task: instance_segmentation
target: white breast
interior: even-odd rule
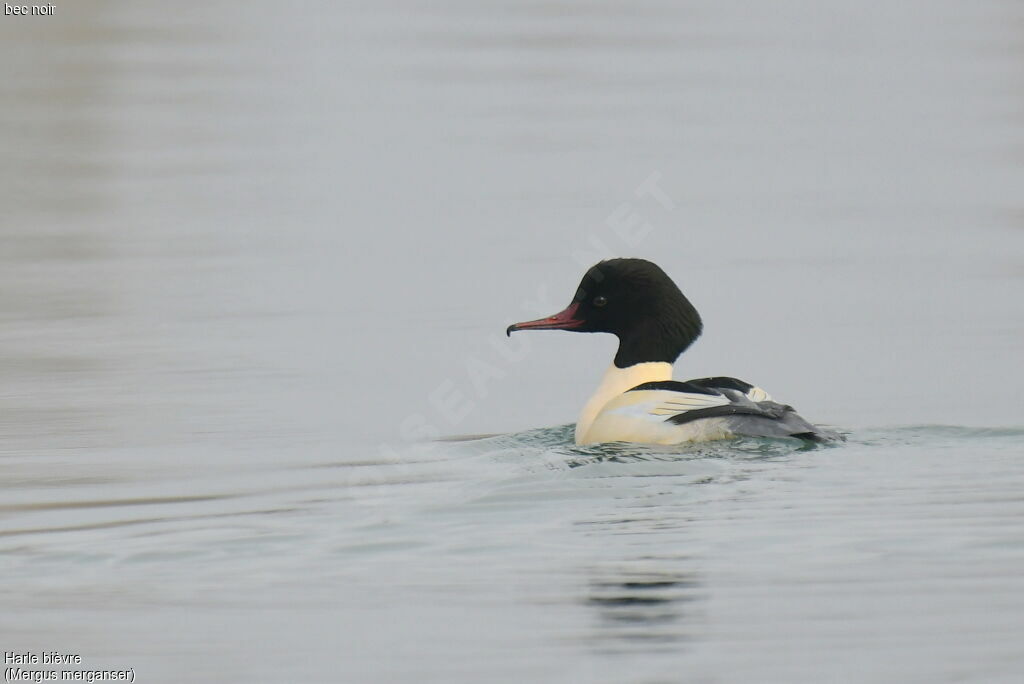
[[[672,380],[672,365],[666,362],[647,362],[633,365],[627,368],[619,368],[612,364],[606,372],[601,383],[582,410],[576,425],[575,440],[577,444],[595,443],[602,440],[584,439],[589,437],[588,432],[597,417],[609,402],[630,389],[644,383]]]

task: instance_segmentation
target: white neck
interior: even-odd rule
[[[611,399],[636,386],[648,382],[672,380],[672,364],[665,362],[646,362],[632,365],[626,368],[619,368],[612,364],[605,374],[600,385],[585,405],[580,415],[576,426],[575,439],[578,444],[602,409]]]

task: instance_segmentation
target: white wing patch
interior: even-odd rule
[[[732,436],[728,422],[719,418],[707,417],[679,424],[669,421],[672,417],[696,410],[729,405],[734,403],[726,394],[731,394],[738,403],[744,403],[738,390],[723,389],[723,394],[711,394],[665,390],[631,390],[614,397],[603,406],[583,434],[578,436],[578,444],[589,444],[607,442],[629,442],[663,444],[675,444],[720,439]],[[753,387],[745,393],[746,399],[754,402],[771,401],[770,394],[758,387]]]
[[[714,434],[697,434],[694,422],[681,427],[668,421],[670,417],[692,410],[727,405],[731,402],[726,396],[697,393],[690,393],[667,390],[634,390],[615,397],[605,405],[579,441],[580,445],[614,441],[665,444],[675,444],[685,441],[701,441],[705,439],[719,439],[727,435],[723,427],[716,424]]]
[[[754,386],[745,394],[750,400],[755,402],[768,401],[772,400],[771,396],[764,390],[762,388]]]
[[[669,390],[637,390],[627,392],[615,398],[604,407],[602,413],[617,413],[638,416],[645,414],[654,416],[667,417],[693,410],[730,404],[729,398],[718,394],[688,393]]]

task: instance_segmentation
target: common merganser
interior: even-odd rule
[[[774,402],[765,390],[732,377],[711,377],[681,382],[672,380],[672,364],[702,333],[702,321],[696,309],[662,269],[647,259],[619,258],[600,262],[586,272],[569,307],[553,316],[509,325],[506,332],[556,329],[577,332],[607,332],[618,336],[619,348],[598,389],[585,405],[576,424],[575,441],[580,445],[610,442],[629,442],[667,445],[725,439],[739,436],[790,437],[817,442],[837,439],[838,435],[807,422],[790,406]]]

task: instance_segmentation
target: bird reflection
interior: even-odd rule
[[[697,591],[699,583],[695,574],[678,567],[686,560],[678,558],[645,558],[596,568],[589,583],[585,603],[595,609],[599,619],[598,626],[600,639],[626,643],[673,644],[686,639],[688,607],[699,597]]]

